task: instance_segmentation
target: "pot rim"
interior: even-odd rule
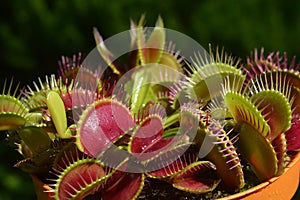
[[[300,179],[299,175],[300,169],[300,152],[298,152],[292,160],[292,162],[284,169],[284,173],[279,176],[271,178],[271,179],[253,187],[249,189],[242,192],[237,193],[226,197],[220,198],[217,200],[231,200],[245,198],[250,195],[256,193],[263,192],[264,189],[274,183],[281,178],[285,176],[288,176],[289,173],[287,173],[290,169],[295,167],[296,169],[298,166],[298,176]],[[295,192],[296,190],[298,188],[295,188]],[[290,185],[287,187],[291,187]],[[299,178],[298,181],[299,183]],[[293,176],[293,173],[292,174]]]

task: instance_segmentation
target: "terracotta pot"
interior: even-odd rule
[[[284,172],[281,176],[272,178],[268,181],[260,184],[254,187],[243,192],[238,193],[224,198],[218,200],[235,200],[239,199],[248,200],[254,200],[261,199],[265,200],[282,199],[291,199],[295,193],[298,187],[300,178],[300,153],[298,153],[291,163],[287,166]],[[38,200],[54,200],[50,197],[54,194],[51,192],[52,188],[45,184],[40,181],[36,176],[32,175],[33,182],[35,187]]]
[[[291,163],[287,166],[284,172],[281,176],[273,178],[266,182],[260,184],[243,192],[239,193],[223,198],[218,200],[235,200],[239,199],[248,200],[255,200],[260,199],[264,200],[283,199],[291,199],[297,190],[299,184],[300,176],[300,153],[298,153]]]

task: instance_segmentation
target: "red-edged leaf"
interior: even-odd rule
[[[219,184],[220,180],[216,178],[212,178],[214,177],[213,173],[215,169],[215,167],[211,162],[207,161],[200,161],[192,164],[187,167],[181,172],[173,179],[173,187],[182,190],[193,193],[198,193],[196,194],[205,193],[214,190],[218,184]]]
[[[299,151],[300,149],[300,118],[298,117],[294,117],[292,120],[292,124],[291,128],[287,131],[286,130],[285,134],[287,145],[287,150],[290,151]]]
[[[284,168],[287,166],[289,158],[287,155],[287,153],[286,140],[284,134],[280,134],[279,136],[272,141],[272,146],[273,146],[276,153],[277,159],[278,160],[277,163],[278,167],[277,174],[278,176],[282,174],[284,172]]]
[[[137,45],[139,53],[141,64],[156,63],[158,63],[162,55],[163,50],[165,43],[166,34],[164,28],[163,22],[161,18],[159,17],[156,23],[156,25],[151,33],[148,38],[144,37],[146,36],[144,29],[142,27],[144,19],[143,17],[142,17],[137,28],[135,29],[136,33],[137,41]]]
[[[169,147],[169,145],[172,140],[173,139],[167,139],[162,137],[163,129],[162,119],[157,115],[151,115],[153,116],[149,116],[142,121],[135,131],[130,143],[130,150],[133,155],[137,157],[139,160],[143,161],[149,159],[153,157],[158,153],[164,150]]]
[[[186,145],[184,145],[169,151],[161,155],[147,163],[147,168],[154,167],[155,167],[156,170],[147,173],[148,176],[152,178],[164,178],[172,176],[176,174],[189,165],[197,160],[197,156],[198,155],[193,152],[189,151],[180,156],[181,153],[186,150]],[[178,159],[173,159],[176,157]],[[168,162],[173,161],[170,163]]]
[[[82,199],[87,196],[96,192],[100,186],[109,176],[105,172],[103,165],[99,162],[95,160],[89,159],[84,160],[80,160],[75,162],[69,166],[60,174],[56,184],[54,194],[55,192],[55,199],[68,200],[74,198],[78,199]]]
[[[92,104],[96,99],[96,95],[95,93],[90,91],[91,90],[79,89],[77,90],[70,91],[66,93],[61,93],[60,95],[63,101],[64,105],[67,110],[70,110],[74,108],[78,108],[85,107],[88,105]]]
[[[96,157],[101,153],[115,140],[121,135],[130,129],[134,124],[132,117],[129,111],[125,106],[118,102],[111,100],[103,99],[96,102],[92,105],[84,112],[80,118],[78,125],[77,145],[79,149],[95,157]]]
[[[110,186],[103,191],[102,198],[104,200],[121,200],[119,199],[125,200],[129,200],[136,199],[139,195],[144,185],[144,176],[143,174],[131,173],[127,173],[119,171],[118,171],[111,177]]]

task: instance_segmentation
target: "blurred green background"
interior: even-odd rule
[[[51,73],[56,73],[58,69],[57,61],[61,55],[71,56],[79,51],[87,55],[95,46],[92,33],[92,27],[96,25],[105,39],[129,28],[129,19],[137,21],[142,14],[146,13],[147,26],[153,26],[158,16],[161,15],[167,28],[176,30],[188,35],[200,43],[206,49],[208,44],[224,46],[226,50],[234,55],[243,59],[254,49],[264,47],[266,52],[276,51],[287,52],[289,56],[300,55],[300,1],[248,0],[243,1],[237,0],[218,1],[212,0],[195,1],[191,0],[178,1],[170,0],[126,0],[91,0],[87,1],[77,0],[54,1],[50,0],[33,0],[29,1],[17,0],[1,1],[0,12],[0,85],[2,85],[5,79],[13,77],[23,85],[31,82],[41,76]],[[12,167],[16,160],[21,158],[17,153],[5,145],[4,136],[1,134],[0,149],[0,200],[25,199],[35,199],[30,178],[29,176]]]

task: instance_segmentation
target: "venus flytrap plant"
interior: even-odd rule
[[[269,132],[269,126],[266,121],[262,115],[260,110],[257,109],[253,103],[237,91],[233,91],[227,88],[224,95],[225,103],[233,116],[233,117],[237,123],[235,126],[239,133],[239,139],[237,143],[240,147],[241,154],[247,157],[248,161],[253,163],[254,167],[257,171],[256,172],[261,179],[265,180],[275,175],[277,168],[277,161],[276,154],[269,141],[264,138]]]
[[[162,19],[159,17],[154,28],[152,32],[149,36],[149,38],[146,38],[146,34],[143,32],[145,31],[143,27],[144,21],[144,16],[142,16],[140,20],[138,25],[136,27],[136,40],[138,52],[138,60],[141,65],[144,65],[150,63],[160,63],[161,58],[163,55],[163,51],[165,44],[165,31]]]
[[[95,27],[93,31],[98,53],[107,67],[99,66],[93,70],[88,68],[87,62],[83,62],[81,54],[75,55],[71,58],[63,57],[59,63],[59,76],[52,75],[33,83],[33,87],[28,86],[18,94],[17,88],[13,91],[13,81],[8,87],[4,86],[3,92],[0,96],[0,130],[7,133],[10,140],[17,144],[17,148],[24,157],[15,166],[39,179],[47,185],[47,193],[44,199],[141,199],[151,197],[149,185],[155,183],[172,185],[170,191],[164,191],[172,199],[176,193],[180,196],[206,198],[214,194],[224,196],[240,191],[249,186],[282,174],[288,163],[293,159],[292,154],[300,149],[299,115],[300,87],[299,64],[295,65],[295,58],[288,64],[287,56],[280,57],[278,53],[264,56],[263,49],[259,56],[256,49],[253,55],[247,58],[245,64],[226,53],[223,49],[214,53],[211,46],[209,54],[195,51],[190,58],[182,55],[175,45],[177,41],[167,42],[168,31],[164,27],[163,20],[159,17],[153,29],[144,28],[144,15],[138,23],[131,22],[128,61],[119,61]],[[255,178],[248,180],[249,169]]]
[[[25,124],[27,120],[26,115],[27,115],[29,111],[22,101],[20,101],[20,96],[16,97],[17,89],[19,87],[16,87],[15,91],[12,95],[11,92],[13,82],[12,80],[8,88],[8,90],[6,93],[6,80],[4,84],[3,92],[0,96],[1,105],[0,109],[1,109],[0,119],[1,118],[0,126],[0,130],[5,130],[12,129],[16,128]]]
[[[210,137],[210,140],[214,146],[211,150],[206,156],[205,158],[209,160],[215,164],[218,175],[222,179],[222,183],[226,186],[227,189],[232,191],[240,189],[244,186],[244,178],[243,174],[242,167],[239,156],[234,145],[234,143],[238,140],[237,135],[229,139],[229,135],[232,130],[226,133],[222,126],[217,122],[209,120],[210,121],[206,122],[205,128],[200,128],[198,131],[199,136],[198,138],[201,146],[204,145],[204,137]]]
[[[193,60],[193,64],[189,66],[191,72],[190,73],[188,79],[189,87],[197,95],[197,99],[204,104],[208,103],[211,99],[216,98],[221,95],[220,89],[220,85],[216,84],[216,87],[212,89],[207,86],[211,83],[217,81],[223,81],[227,77],[231,82],[234,79],[239,79],[244,80],[245,76],[244,76],[242,71],[237,68],[239,61],[235,61],[233,57],[228,55],[224,52],[224,48],[220,54],[217,48],[216,52],[216,56],[214,56],[210,47],[210,58],[204,58],[200,54],[195,56],[195,59]]]

